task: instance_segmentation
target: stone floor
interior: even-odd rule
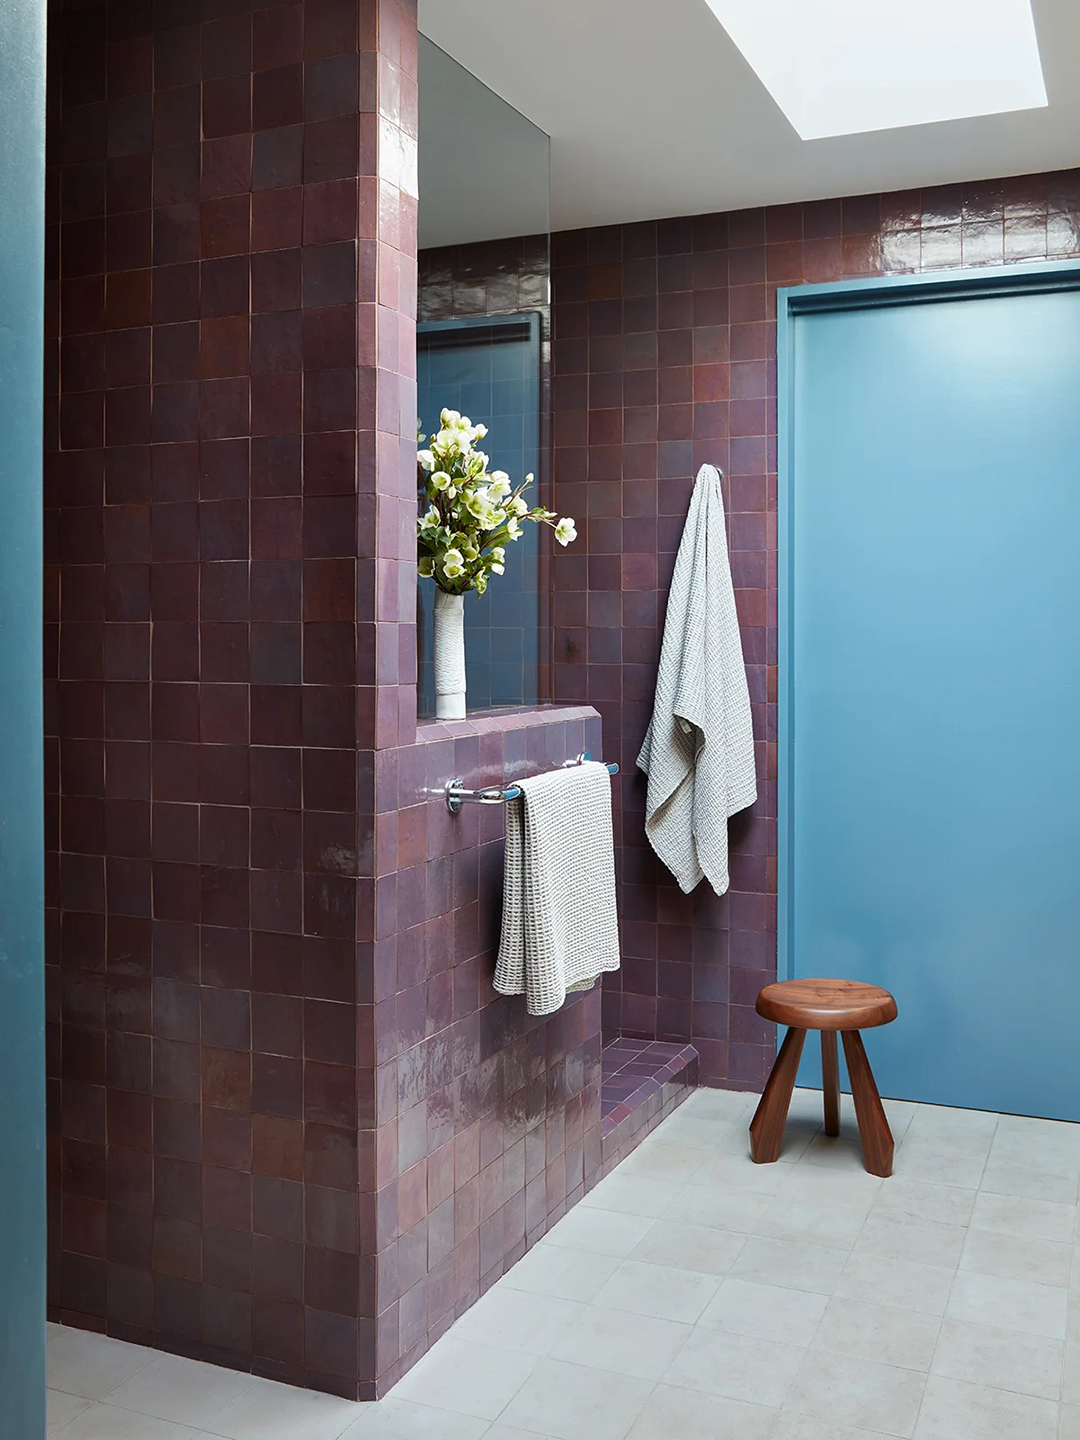
[[[756,1168],[746,1156],[746,1131],[752,1096],[698,1090],[464,1317],[382,1403],[362,1407],[63,1328],[50,1330],[50,1434],[69,1440],[422,1440],[869,1440],[878,1435],[930,1440],[1080,1440],[1080,1265],[1077,1261],[1080,1126],[899,1103],[887,1104],[898,1144],[894,1177],[883,1182],[862,1170],[846,1097],[844,1134],[832,1141],[819,1132],[819,1096],[797,1092],[781,1163]]]

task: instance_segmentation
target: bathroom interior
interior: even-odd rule
[[[911,0],[901,16],[836,0],[573,0],[50,0],[4,0],[3,379],[4,658],[0,948],[5,1195],[0,1240],[0,1440],[682,1440],[1080,1440],[1080,924],[1077,726],[1080,721],[1080,11],[1067,0]]]

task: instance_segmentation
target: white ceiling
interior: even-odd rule
[[[1046,108],[802,142],[703,0],[420,0],[421,31],[551,137],[551,228],[557,230],[1067,168],[1080,164],[1080,0],[1032,0],[1049,104]],[[881,6],[883,24],[903,24],[901,7]]]

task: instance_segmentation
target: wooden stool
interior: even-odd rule
[[[859,1032],[895,1020],[898,1006],[889,992],[873,985],[841,979],[808,978],[774,983],[762,988],[755,1007],[759,1016],[789,1027],[750,1127],[751,1153],[754,1163],[771,1163],[777,1159],[807,1029],[821,1030],[825,1134],[839,1135],[839,1077],[836,1032],[841,1032],[866,1169],[882,1178],[891,1175],[894,1143]]]

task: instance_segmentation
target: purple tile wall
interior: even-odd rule
[[[585,542],[554,556],[552,572],[554,700],[595,705],[603,717],[606,757],[620,761],[617,823],[624,968],[605,982],[604,1033],[694,1043],[703,1083],[760,1089],[773,1059],[773,1032],[754,1013],[755,994],[775,975],[776,849],[776,467],[775,288],[859,276],[1040,259],[1080,254],[1080,170],[565,233],[553,237],[553,345],[554,509],[575,515]],[[685,898],[645,844],[643,828],[644,784],[633,763],[649,719],[666,595],[694,476],[706,460],[724,470],[733,570],[754,714],[759,780],[759,803],[732,823],[731,892],[719,900],[704,886]]]
[[[374,1393],[376,1252],[370,1136],[375,1102],[375,751],[414,738],[414,553],[416,0],[317,0],[269,5],[238,0],[60,0],[51,19],[48,470],[46,483],[48,887],[53,1315],[121,1336],[353,1396]]]

